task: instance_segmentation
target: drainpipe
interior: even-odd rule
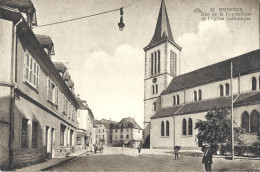
[[[17,27],[22,21],[22,19],[21,19],[13,26],[12,41],[12,49],[11,66],[10,77],[12,87],[11,85],[10,89],[10,118],[9,137],[9,165],[10,169],[12,169],[13,157],[13,147],[14,129],[14,111],[15,99],[15,95],[14,90],[16,86],[16,59],[17,53],[16,55],[17,47]]]

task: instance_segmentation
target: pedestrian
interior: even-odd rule
[[[203,164],[205,164],[205,169],[206,171],[210,171],[211,172],[212,170],[212,166],[211,166],[213,162],[212,159],[212,150],[209,145],[205,145],[204,150],[203,148],[204,152],[204,155],[202,161]]]
[[[141,153],[141,142],[138,147],[138,152],[140,156]]]
[[[179,146],[174,146],[174,147],[175,160],[178,159],[178,153],[181,147]]]

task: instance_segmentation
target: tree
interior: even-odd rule
[[[196,129],[200,130],[197,136],[199,140],[200,140],[204,143],[210,144],[210,145],[214,150],[214,152],[216,152],[219,145],[226,147],[226,151],[231,151],[231,142],[232,138],[231,129],[231,124],[230,113],[228,108],[219,108],[215,107],[214,110],[209,111],[205,116],[206,121],[199,120],[195,125],[195,129]],[[242,145],[243,143],[243,139],[241,135],[245,133],[244,129],[240,127],[235,127],[234,130],[234,135],[235,141],[238,145]]]

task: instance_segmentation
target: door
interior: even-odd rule
[[[49,133],[48,135],[49,127],[47,126],[46,125],[45,138],[46,152],[46,158],[49,158],[48,152],[49,146],[48,142],[49,138],[48,140]]]

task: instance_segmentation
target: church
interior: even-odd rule
[[[198,130],[195,130],[195,123],[199,120],[203,120],[208,111],[214,109],[214,107],[231,107],[231,94],[233,95],[234,117],[235,125],[244,128],[246,132],[245,139],[250,141],[251,143],[257,140],[257,135],[260,131],[260,50],[255,50],[217,63],[209,66],[204,67],[188,73],[180,74],[181,47],[174,41],[166,8],[165,1],[162,0],[160,9],[154,34],[150,43],[144,48],[145,54],[144,103],[144,138],[150,138],[150,148],[172,148],[177,145],[184,147],[200,147],[202,143],[197,138]],[[231,67],[233,72],[231,81]]]

